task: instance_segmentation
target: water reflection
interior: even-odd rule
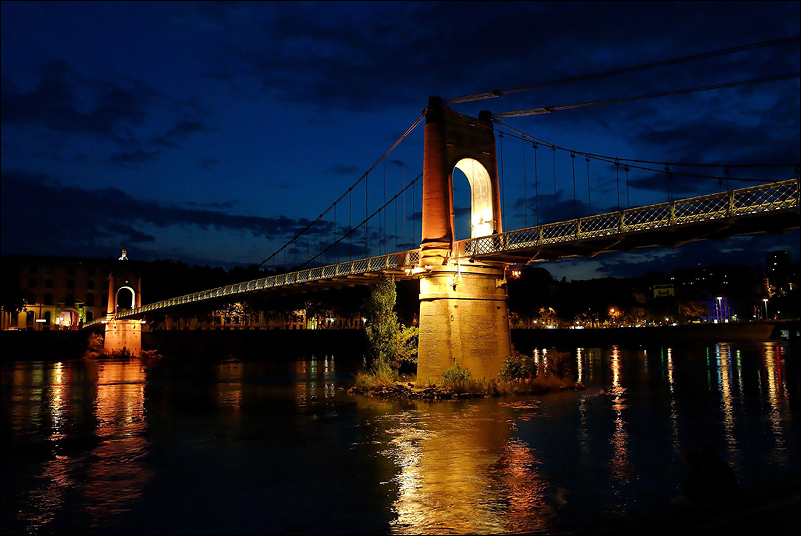
[[[547,527],[553,512],[546,499],[545,491],[548,486],[539,469],[540,463],[531,447],[522,439],[512,436],[510,422],[519,411],[528,412],[528,407],[511,408],[494,400],[485,400],[478,404],[464,402],[433,404],[422,402],[414,404],[412,409],[397,412],[390,409],[380,417],[378,439],[384,446],[382,453],[391,460],[397,471],[392,481],[397,487],[397,497],[392,506],[397,518],[391,523],[392,532],[398,534],[491,534],[512,531],[535,531]]]
[[[243,362],[227,361],[220,364],[217,371],[218,385],[218,403],[221,408],[228,409],[238,414],[241,409],[243,398],[243,381],[245,377],[245,366]]]
[[[785,346],[721,344],[676,347],[574,349],[575,369],[587,389],[538,396],[478,399],[445,402],[393,401],[346,394],[350,362],[327,356],[298,361],[178,360],[143,369],[141,360],[3,363],[4,470],[3,475],[4,533],[133,533],[132,519],[143,533],[176,533],[181,527],[204,528],[196,510],[171,509],[168,521],[159,520],[166,497],[177,497],[184,504],[215,504],[213,533],[301,532],[298,519],[314,532],[425,534],[546,533],[576,523],[658,509],[675,496],[684,476],[680,453],[692,446],[710,443],[723,452],[743,482],[798,472],[799,412],[790,402],[798,389],[797,368],[787,368]],[[550,353],[539,349],[536,359],[547,360]]]
[[[717,377],[720,394],[720,402],[727,448],[730,454],[736,454],[738,451],[737,441],[734,433],[735,421],[735,414],[733,404],[734,393],[732,391],[731,372],[730,367],[731,361],[730,346],[725,343],[715,345],[715,351],[718,374]]]
[[[613,455],[610,464],[612,468],[612,475],[619,485],[624,485],[628,483],[631,473],[628,448],[629,438],[623,413],[627,409],[626,398],[626,389],[621,383],[621,357],[619,347],[615,346],[611,349],[610,363],[612,375],[612,386],[608,393],[612,395],[612,410],[614,414],[614,430],[610,442],[613,448]]]
[[[774,460],[782,464],[786,462],[787,450],[785,442],[785,423],[790,421],[789,401],[787,394],[787,388],[781,366],[783,348],[766,342],[762,349],[762,362],[765,373],[767,398],[769,409],[767,413],[774,442],[776,447],[773,453]]]
[[[143,458],[148,452],[149,441],[144,437],[147,427],[145,408],[145,371],[139,359],[127,361],[104,361],[98,367],[97,394],[95,402],[97,424],[96,435],[100,442],[91,452],[87,469],[88,480],[83,487],[85,512],[98,523],[128,510],[141,494],[152,473],[143,463]]]
[[[144,436],[147,426],[144,404],[145,373],[139,360],[77,363],[21,363],[11,374],[12,391],[9,418],[13,432],[21,436],[44,438],[50,450],[36,474],[37,485],[25,492],[18,518],[30,532],[47,531],[46,527],[60,517],[69,518],[84,515],[98,524],[130,508],[140,495],[151,474],[142,463],[149,444]]]
[[[669,400],[670,410],[669,417],[671,433],[671,445],[674,456],[681,453],[681,446],[679,436],[679,420],[676,396],[675,385],[673,355],[673,349],[668,347],[666,359],[667,378],[669,389]]]

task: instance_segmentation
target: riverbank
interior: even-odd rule
[[[282,356],[286,358],[307,358],[313,356],[333,356],[360,360],[367,350],[367,340],[363,330],[235,330],[200,331],[183,330],[143,332],[142,337],[143,350],[155,350],[164,356],[175,355],[203,357],[235,356],[240,357]],[[607,347],[612,345],[631,346],[673,345],[685,342],[701,342],[708,343],[749,341],[758,342],[793,340],[801,339],[801,325],[798,320],[788,321],[718,324],[698,324],[658,327],[594,329],[511,329],[511,338],[515,349],[522,353],[529,353],[536,348],[553,348],[566,351],[577,347],[592,348]],[[92,330],[74,331],[0,331],[0,342],[3,348],[3,360],[26,359],[76,359],[84,356]]]

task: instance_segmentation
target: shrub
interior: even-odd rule
[[[100,357],[104,354],[104,336],[98,333],[94,333],[89,336],[87,349],[83,357],[92,359]]]

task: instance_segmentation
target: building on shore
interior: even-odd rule
[[[38,331],[46,331],[59,329],[77,329],[85,323],[105,316],[108,298],[108,277],[112,270],[113,260],[18,255],[3,257],[3,283],[8,292],[18,295],[22,307],[20,311],[7,310],[5,304],[2,313],[2,329],[20,329]]]

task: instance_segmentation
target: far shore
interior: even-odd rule
[[[743,322],[724,324],[697,324],[657,327],[634,327],[579,329],[511,329],[511,339],[516,351],[527,354],[537,348],[554,348],[565,351],[576,348],[600,348],[616,345],[623,347],[678,345],[685,343],[768,342],[801,341],[801,321],[791,320],[747,323]],[[190,330],[144,332],[142,342],[144,350],[158,350],[162,355],[223,356],[263,356],[269,347],[271,355],[279,355],[289,359],[333,355],[360,360],[366,351],[366,338],[364,330],[241,330],[194,331]],[[34,359],[57,360],[81,358],[87,349],[92,330],[74,331],[2,331],[3,361]]]

